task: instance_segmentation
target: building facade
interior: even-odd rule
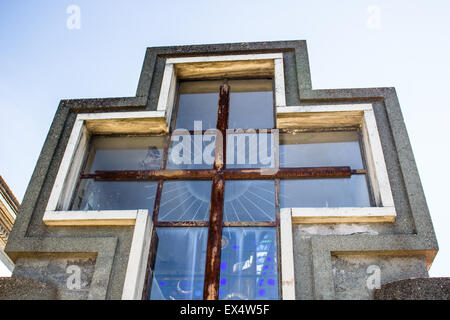
[[[59,299],[372,299],[374,289],[387,282],[414,277],[428,277],[428,270],[438,250],[438,246],[396,94],[394,88],[312,90],[306,41],[267,42],[147,48],[136,97],[93,99],[61,100],[6,248],[16,265],[13,276],[36,279],[57,287]]]
[[[3,178],[0,175],[0,261],[11,273],[13,270],[14,264],[7,254],[4,251],[9,235],[10,234],[20,206],[19,201],[15,197]]]

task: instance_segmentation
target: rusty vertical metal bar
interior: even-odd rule
[[[208,234],[208,243],[207,247],[205,273],[203,298],[206,300],[217,300],[219,287],[220,273],[221,246],[222,240],[223,214],[224,181],[223,177],[219,174],[213,179],[212,192],[212,196],[210,208],[210,216]]]
[[[161,197],[162,194],[163,180],[159,180],[158,183],[156,192],[153,212],[152,219],[153,224],[152,229],[152,237],[150,245],[150,251],[147,263],[146,270],[146,274],[144,284],[142,299],[150,299],[151,289],[151,285],[152,281],[154,264],[156,260],[156,252],[158,244],[158,239],[156,231],[157,224]],[[168,155],[168,151],[170,146],[171,134],[169,133],[166,138],[166,143],[164,147],[162,155],[162,159],[160,169],[163,170],[166,168]]]
[[[281,201],[280,197],[281,193],[281,188],[280,179],[275,179],[275,193],[276,227],[277,250],[277,268],[278,290],[278,297],[280,301],[282,299],[282,295],[281,272],[281,258],[280,245],[281,241],[280,228],[280,215]]]
[[[223,176],[223,170],[225,166],[226,156],[226,131],[228,124],[230,89],[229,85],[225,82],[220,88],[219,104],[217,122],[217,128],[222,135],[222,139],[216,139],[216,155],[214,166],[216,173],[213,179],[212,184],[209,227],[208,232],[208,240],[206,256],[206,260],[204,284],[203,298],[206,300],[217,300],[219,296],[220,264],[222,240],[223,214],[224,194],[225,182]],[[217,144],[221,140],[223,145]]]
[[[153,278],[153,272],[156,260],[157,251],[158,245],[158,237],[156,232],[156,228],[154,227],[152,235],[150,250],[149,257],[148,255],[147,268],[146,273],[144,281],[144,288],[143,288],[141,300],[150,300],[151,290]]]
[[[220,88],[219,103],[218,109],[217,124],[217,130],[221,133],[222,137],[216,137],[216,156],[214,164],[214,168],[220,172],[224,169],[225,165],[226,157],[226,133],[228,126],[229,108],[230,92],[230,88],[226,81]]]

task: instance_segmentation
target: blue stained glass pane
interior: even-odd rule
[[[317,179],[304,179],[280,180],[280,202],[282,208],[307,207],[368,207],[371,205],[365,175],[352,175],[351,178]]]
[[[98,170],[158,170],[161,166],[162,152],[165,141],[165,137],[107,137],[97,136],[92,139],[90,151],[85,171],[92,173]]]
[[[275,138],[271,131],[267,130],[256,134],[256,130],[234,131],[229,130],[227,135],[226,144],[226,168],[275,168],[275,157],[274,153],[275,147]]]
[[[128,181],[124,182],[108,181],[97,181],[90,179],[81,180],[79,191],[75,198],[73,210],[124,210],[147,209],[152,214],[153,212],[157,186],[157,182],[140,182]]]
[[[230,106],[228,128],[233,129],[266,128],[274,128],[274,118],[273,95],[272,91],[246,92],[233,92],[233,85],[231,85]]]
[[[200,134],[189,134],[186,132],[176,132],[171,136],[171,140],[167,162],[166,169],[208,169],[213,168],[215,152],[215,145],[216,135],[208,133]]]
[[[191,94],[180,94],[178,110],[176,124],[176,128],[179,129],[194,130],[194,121],[201,121],[204,130],[216,127],[219,93],[193,93]]]
[[[272,180],[228,180],[225,184],[224,221],[275,221],[275,182]]]
[[[150,299],[155,300],[197,300],[203,298],[204,271],[206,259],[207,237],[207,228],[157,228],[156,232],[158,241],[157,245],[156,258],[151,287]]]
[[[219,293],[219,299],[224,300],[254,300],[259,299],[263,300],[278,299],[277,247],[276,236],[276,228],[267,227],[255,228],[243,228],[233,227],[223,229],[223,237],[221,258],[222,264],[220,275],[221,279]]]
[[[205,221],[209,220],[209,207],[211,195],[211,181],[165,181],[163,185],[160,205],[158,217],[158,221]]]
[[[284,134],[280,135],[280,167],[304,167],[337,166],[349,166],[353,169],[362,169],[363,165],[358,133],[355,131],[338,131],[334,132],[309,132],[293,134]]]

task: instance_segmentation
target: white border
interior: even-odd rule
[[[49,219],[46,219],[55,212],[65,211],[69,221],[71,214],[75,214],[74,211],[68,211],[69,203],[74,190],[84,157],[86,153],[89,140],[91,134],[86,126],[86,121],[128,119],[161,118],[165,114],[158,111],[144,111],[140,112],[119,112],[103,113],[79,114],[76,119],[68,142],[49,198],[44,216],[44,223]]]
[[[351,104],[345,105],[301,106],[277,107],[277,114],[288,114],[294,118],[306,113],[319,116],[323,113],[343,113],[351,111],[361,111],[361,125],[364,149],[368,173],[377,207],[352,208],[280,208],[280,229],[291,234],[281,236],[282,260],[282,281],[283,299],[291,299],[295,294],[295,282],[290,281],[294,276],[294,257],[290,250],[293,246],[292,230],[288,230],[295,223],[366,223],[395,222],[396,213],[383,152],[372,104]]]
[[[281,274],[282,296],[282,300],[295,300],[295,276],[294,263],[293,246],[292,223],[291,209],[280,209],[280,245],[281,267]]]
[[[128,262],[122,295],[122,300],[140,300],[142,297],[146,272],[147,268],[147,263],[150,249],[153,227],[152,221],[148,213],[148,210],[138,210],[136,221]]]
[[[165,112],[167,124],[170,122],[172,111],[174,106],[177,77],[175,70],[175,65],[178,64],[206,62],[231,61],[272,60],[273,59],[274,63],[275,103],[276,107],[286,107],[284,74],[283,61],[283,53],[274,53],[272,54],[261,54],[239,55],[211,56],[186,57],[182,58],[167,58],[160,91],[157,110]]]

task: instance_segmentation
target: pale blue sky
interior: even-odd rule
[[[18,197],[22,199],[60,99],[69,98],[132,96],[135,92],[146,48],[150,46],[307,39],[311,67],[313,88],[396,87],[441,249],[430,272],[432,276],[450,276],[450,257],[450,213],[447,206],[447,184],[450,179],[450,171],[438,169],[445,165],[450,157],[448,122],[450,118],[449,82],[447,77],[450,73],[450,1],[393,1],[362,0],[346,1],[241,1],[83,1],[79,0],[63,1],[0,0],[0,172]],[[81,29],[69,30],[66,26],[67,6],[78,5],[81,10]],[[379,28],[375,28],[374,11],[368,9],[371,5],[379,9]]]

